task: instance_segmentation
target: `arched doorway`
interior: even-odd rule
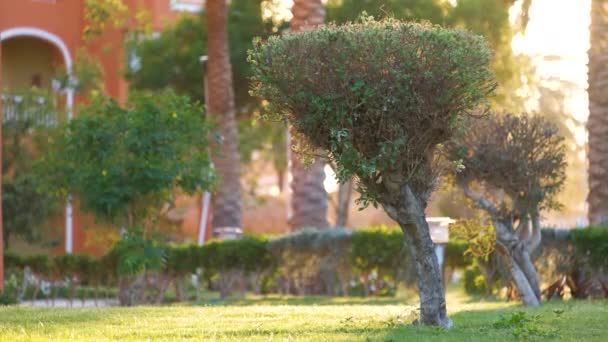
[[[51,89],[53,72],[55,67],[62,64],[70,78],[72,71],[73,61],[69,49],[62,39],[56,35],[47,31],[31,27],[16,27],[0,32],[0,42],[2,46],[2,59],[0,63],[0,70],[3,82],[1,92],[21,89],[34,86]],[[71,196],[66,203],[65,214],[65,252],[70,254],[73,250],[73,206]],[[66,89],[65,94],[65,102],[68,120],[73,117],[74,89]]]

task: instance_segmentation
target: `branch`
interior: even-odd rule
[[[530,253],[531,253],[540,245],[541,239],[541,229],[539,215],[537,211],[535,211],[531,214],[532,224],[532,232],[524,242]]]
[[[525,241],[530,238],[530,230],[529,223],[530,223],[528,218],[527,215],[523,215],[525,216],[520,217],[519,222],[517,227],[517,231],[519,235],[521,241]]]
[[[499,210],[488,200],[481,195],[471,190],[468,185],[464,182],[459,182],[466,196],[475,202],[478,207],[487,211],[492,215],[498,214]]]

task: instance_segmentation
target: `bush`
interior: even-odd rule
[[[207,278],[214,278],[218,280],[221,298],[231,294],[238,282],[240,281],[240,288],[243,292],[246,287],[246,277],[252,276],[256,279],[256,283],[262,279],[258,278],[265,274],[269,268],[274,264],[272,258],[266,247],[267,242],[264,238],[249,236],[242,237],[244,238],[233,240],[213,240],[203,246],[200,251],[200,255],[201,265]]]
[[[334,294],[338,292],[346,294],[351,271],[349,256],[351,231],[346,229],[327,229],[321,230],[309,228],[268,240],[268,249],[275,258],[280,275],[278,281],[279,290],[284,293],[304,294],[319,293]]]
[[[4,282],[4,289],[0,291],[0,305],[7,305],[18,304],[19,286],[18,280],[16,274],[12,273],[7,273],[5,276],[6,278]]]
[[[370,285],[375,291],[373,292],[383,291],[388,285],[390,293],[395,291],[398,280],[411,281],[413,272],[412,267],[403,267],[406,265],[411,265],[411,258],[405,242],[403,232],[395,228],[391,229],[385,226],[357,230],[352,233],[352,241],[351,262],[356,272],[360,274],[361,279],[363,283],[363,291],[365,295],[369,295]]]
[[[608,267],[608,229],[601,227],[591,227],[584,229],[576,229],[571,231],[570,234],[571,240],[580,256],[588,258],[588,261],[595,267]]]
[[[444,262],[444,267],[448,268],[457,269],[463,269],[469,266],[473,263],[473,258],[469,255],[465,255],[468,248],[468,244],[466,241],[454,239],[450,239],[445,247]]]

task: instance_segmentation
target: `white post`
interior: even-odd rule
[[[65,232],[65,253],[69,254],[73,253],[73,199],[71,194],[69,194],[66,202],[66,206],[65,213],[66,211]],[[70,121],[73,117],[74,93],[74,89],[71,87],[66,90],[67,121]],[[71,75],[71,71],[72,70],[68,70],[68,71]]]
[[[66,205],[66,209],[65,214],[66,212],[65,231],[65,253],[70,255],[73,251],[73,212],[72,197],[71,193],[68,197]]]
[[[209,192],[204,192],[202,199],[202,210],[200,218],[199,229],[198,239],[197,241],[199,246],[204,244],[205,240],[208,217],[211,195]]]

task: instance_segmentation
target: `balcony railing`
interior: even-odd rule
[[[60,122],[62,118],[55,99],[50,95],[36,91],[25,91],[27,92],[9,93],[2,94],[3,110],[3,122],[6,124],[22,122],[26,122],[30,125],[35,126],[43,126],[47,127],[56,125]]]

